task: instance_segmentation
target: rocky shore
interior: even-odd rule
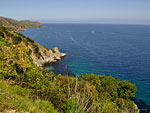
[[[65,56],[68,54],[64,53],[61,53],[57,47],[55,47],[51,49],[44,48],[44,47],[39,45],[39,49],[38,54],[39,52],[40,56],[37,56],[36,53],[32,52],[31,57],[33,61],[33,63],[39,67],[45,66],[47,64],[56,62],[60,60]]]

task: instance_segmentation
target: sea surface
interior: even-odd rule
[[[67,53],[67,56],[63,58],[60,62],[55,63],[46,66],[47,69],[55,71],[58,75],[58,73],[66,74],[65,64],[67,66],[69,71],[75,74],[89,73],[93,73],[103,75],[116,77],[122,80],[127,80],[131,82],[136,84],[137,88],[136,99],[138,100],[142,100],[148,104],[150,104],[150,26],[146,25],[128,25],[94,24],[44,24],[44,28],[32,28],[25,30],[27,31],[22,31],[23,34],[31,38],[47,48],[52,48],[56,46],[59,47],[60,51]]]

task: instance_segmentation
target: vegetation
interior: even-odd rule
[[[12,86],[9,85],[5,82],[7,81],[0,81],[0,112],[6,111],[10,111],[12,109],[16,111],[17,112],[23,112],[23,111],[35,113],[36,112],[40,113],[39,112],[47,113],[45,112],[57,113],[57,110],[55,110],[50,102],[44,100],[36,99],[34,100],[30,98],[31,93],[29,92],[32,92],[28,89],[26,89],[16,85]]]
[[[39,51],[36,47],[36,43],[23,35],[15,32],[10,31],[2,27],[0,30],[0,81],[0,111],[4,111],[7,109],[13,109],[17,111],[38,112],[42,112],[46,113],[47,112],[54,113],[58,111],[64,113],[113,113],[111,112],[117,113],[122,112],[126,110],[133,113],[138,111],[135,108],[135,104],[130,99],[130,97],[134,97],[136,90],[136,86],[127,81],[120,81],[119,79],[111,77],[112,76],[107,77],[103,75],[87,74],[80,75],[80,77],[73,77],[58,75],[56,76],[53,72],[49,72],[45,69],[40,68],[33,64],[31,57],[30,58],[31,51],[26,45],[30,45],[35,46],[35,51]]]

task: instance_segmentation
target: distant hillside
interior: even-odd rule
[[[41,27],[43,26],[39,23],[41,22],[35,22],[27,20],[19,21],[13,19],[0,16],[0,27],[6,27],[6,28],[14,31],[25,30],[26,28],[30,28]]]

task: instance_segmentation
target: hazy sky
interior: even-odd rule
[[[33,20],[39,20],[42,22],[74,22],[95,23],[112,23],[143,24],[150,24],[150,0],[0,0],[0,16],[3,16],[12,18],[20,20],[28,19]]]

